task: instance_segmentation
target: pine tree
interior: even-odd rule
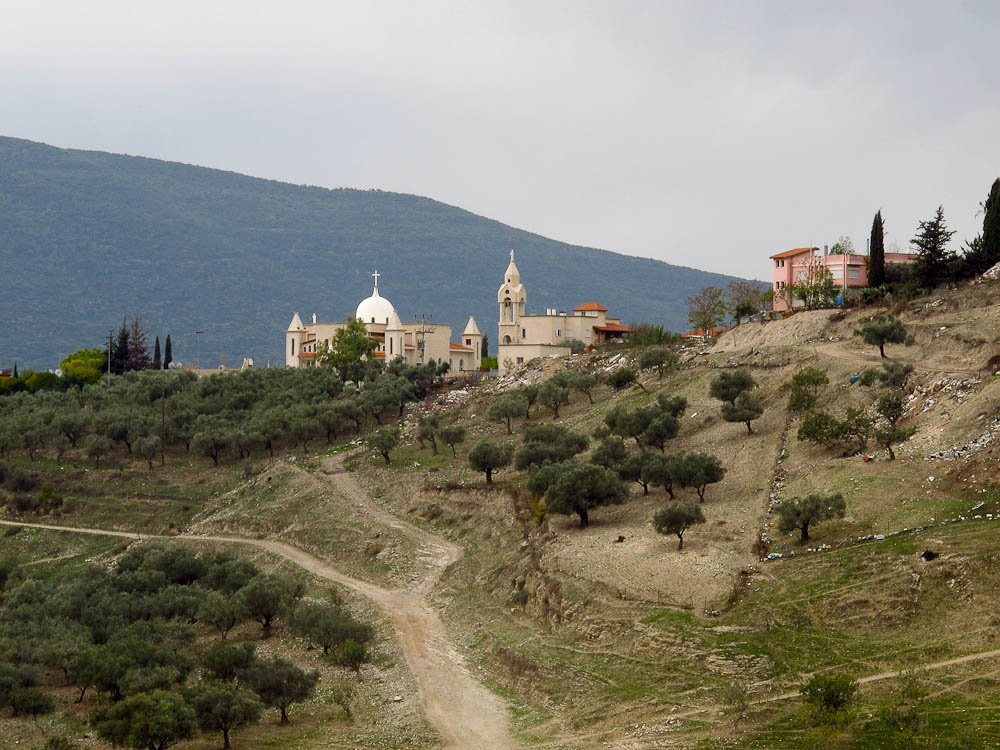
[[[171,338],[169,333],[166,338],[164,351],[163,364],[163,369],[168,369],[172,361],[172,355]]]
[[[943,213],[943,207],[939,206],[933,219],[919,222],[918,233],[909,243],[916,248],[918,257],[917,274],[923,286],[932,289],[946,279],[948,265],[955,255],[945,247],[954,235],[954,230],[948,230]]]
[[[127,366],[129,350],[129,331],[126,322],[126,318],[123,316],[123,322],[111,351],[111,371],[113,374],[120,375],[124,373]]]
[[[1000,262],[1000,177],[994,181],[988,197],[983,205],[985,212],[982,237],[983,249],[983,255],[988,264],[985,270]]]
[[[152,365],[152,369],[157,370],[161,370],[161,356],[160,341],[158,336],[156,336],[155,339],[154,353]]]
[[[132,322],[129,337],[126,369],[130,371],[138,371],[150,369],[151,365],[148,349],[148,332],[142,325],[138,315]]]
[[[879,209],[874,218],[870,237],[869,256],[868,283],[870,287],[878,287],[885,283],[884,236],[884,223]]]

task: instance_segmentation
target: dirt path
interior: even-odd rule
[[[432,726],[441,734],[444,748],[467,750],[482,748],[504,750],[518,747],[507,727],[507,708],[501,699],[491,693],[472,677],[461,655],[451,642],[437,612],[428,605],[425,597],[449,565],[461,557],[463,551],[458,546],[396,518],[375,504],[348,473],[337,473],[329,476],[340,491],[361,510],[419,540],[428,573],[412,591],[389,590],[346,575],[313,556],[284,542],[224,536],[188,534],[161,536],[100,529],[0,521],[0,525],[136,539],[209,541],[222,543],[252,545],[289,560],[315,575],[351,588],[377,604],[392,620],[409,667],[414,676],[425,715]]]
[[[899,362],[906,364],[911,364],[916,372],[941,374],[946,375],[977,376],[982,374],[982,370],[965,368],[937,367],[925,360],[918,362],[906,362],[897,357],[883,359],[876,354],[864,354],[849,350],[844,346],[843,342],[833,342],[809,346],[815,355],[848,362],[877,369],[882,363]]]

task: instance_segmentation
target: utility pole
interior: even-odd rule
[[[108,376],[108,385],[110,388],[111,380],[111,361],[112,343],[113,329],[109,329],[108,346],[108,366],[107,370]]]
[[[200,336],[205,332],[202,330],[195,331],[197,346],[197,366],[200,377],[201,364],[200,359]]]
[[[416,344],[418,350],[420,354],[420,363],[421,365],[425,363],[425,357],[426,349],[425,345],[426,333],[430,332],[434,332],[434,328],[426,328],[426,322],[433,317],[421,315],[420,318],[421,327],[419,331],[420,337]],[[414,316],[415,319],[418,316]]]
[[[161,467],[165,465],[164,449],[165,443],[165,407],[167,395],[167,388],[164,386],[161,399],[161,448],[160,453],[161,463]]]

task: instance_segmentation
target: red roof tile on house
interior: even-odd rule
[[[579,311],[583,312],[588,311],[607,312],[609,309],[595,302],[589,302],[573,308],[573,312]]]
[[[807,252],[812,252],[814,248],[807,247],[803,248],[798,248],[780,253],[770,256],[771,259],[776,259],[787,258]]]
[[[593,326],[594,330],[605,332],[631,332],[631,328],[613,323],[608,323],[604,326]]]
[[[475,350],[470,347],[467,347],[463,345],[457,344],[453,342],[449,342],[449,346],[450,350],[454,350],[465,351],[473,352]]]
[[[680,334],[682,338],[704,337],[704,333],[703,329],[698,329]],[[714,337],[728,330],[725,328],[712,328],[709,333],[710,337]]]

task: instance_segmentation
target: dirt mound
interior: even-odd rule
[[[743,324],[721,335],[711,352],[726,352],[750,348],[796,345],[828,338],[827,330],[833,318],[842,313],[832,310],[814,310],[801,312],[783,320]]]

